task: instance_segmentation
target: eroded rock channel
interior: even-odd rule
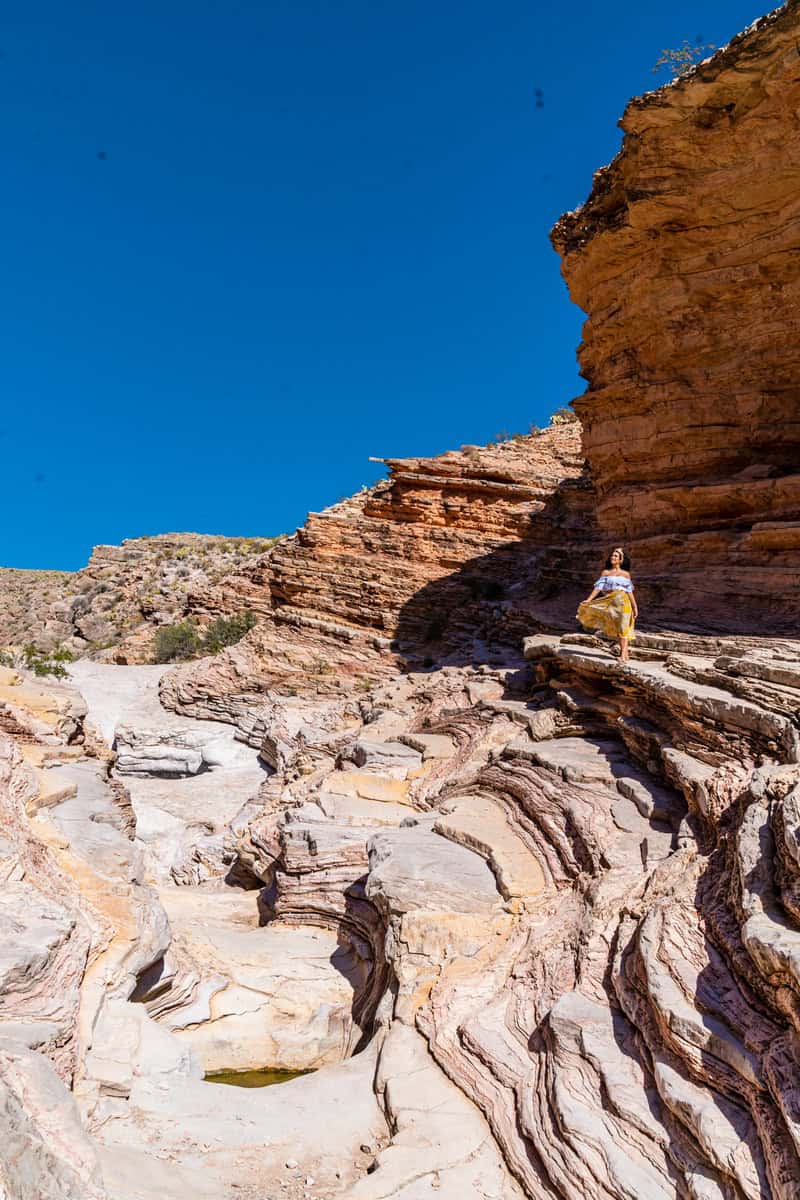
[[[59,581],[16,580],[8,627],[45,639],[97,603],[120,563],[126,614],[109,649],[74,663],[62,684],[0,667],[0,1195],[5,1200],[299,1200],[796,1200],[800,1190],[800,647],[796,639],[799,510],[796,503],[796,250],[800,5],[792,0],[684,77],[628,107],[624,147],[583,206],[555,229],[571,289],[590,314],[581,354],[589,385],[574,422],[555,422],[543,435],[424,459],[387,460],[387,480],[310,518],[300,531],[224,570],[190,572],[185,592],[155,612],[140,588],[179,577],[169,553],[195,554],[190,534],[157,538],[158,570],[148,565],[152,539],[93,557],[84,604],[53,597]],[[629,664],[570,623],[607,537],[631,539],[643,617]],[[147,664],[157,626],[177,614],[203,623],[247,610],[257,622],[235,647],[170,670]],[[269,1070],[299,1074],[275,1087],[219,1087],[205,1076]]]
[[[314,769],[266,771],[231,728],[160,715],[151,671],[79,662],[72,683],[36,691],[11,677],[3,685],[27,738],[3,736],[5,920],[1,1032],[4,1128],[15,1149],[6,1186],[11,1196],[131,1196],[308,1194],[320,1197],[628,1195],[791,1196],[797,1180],[789,1082],[794,1076],[796,820],[800,646],[643,634],[634,661],[624,667],[591,638],[534,635],[520,658],[474,668],[444,666],[378,686],[362,700],[359,723],[344,702],[337,730],[326,703]],[[117,729],[162,729],[162,744],[214,744],[216,765],[192,775],[121,773],[99,726],[107,688],[120,706]],[[266,1068],[311,1072],[273,1089],[218,1089],[205,1073]]]

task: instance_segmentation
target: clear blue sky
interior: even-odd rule
[[[274,535],[381,474],[368,456],[431,454],[537,424],[583,389],[574,363],[582,317],[569,301],[547,233],[559,214],[585,200],[593,172],[617,152],[617,122],[629,96],[657,85],[651,69],[661,49],[697,37],[719,45],[765,10],[739,0],[548,4],[519,0],[338,0],[143,0],[138,4],[32,2],[6,6],[0,33],[2,284],[0,295],[0,444],[5,498],[0,565],[77,568],[95,543],[172,530]]]

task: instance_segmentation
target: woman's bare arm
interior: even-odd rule
[[[595,588],[583,603],[587,603],[594,599],[598,595],[599,595],[602,589]]]

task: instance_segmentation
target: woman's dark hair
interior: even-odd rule
[[[622,560],[621,567],[623,570],[630,571],[630,558],[626,551],[622,549]],[[604,569],[612,570],[613,566],[611,556],[613,554],[613,548],[606,560]],[[620,547],[615,547],[614,549],[621,549]]]

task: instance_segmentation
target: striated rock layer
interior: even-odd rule
[[[454,1118],[441,1151],[417,1135],[433,1118],[420,1095],[412,1139],[396,1111],[400,1083],[418,1054],[410,1032],[422,1032],[435,1062],[482,1111],[522,1194],[537,1200],[650,1197],[732,1200],[795,1197],[800,1184],[794,1104],[798,1026],[796,963],[800,926],[796,799],[800,785],[800,643],[642,634],[633,663],[623,667],[591,637],[535,635],[525,642],[528,665],[449,667],[376,686],[361,706],[361,721],[338,735],[336,755],[319,755],[299,774],[286,754],[262,789],[262,801],[231,825],[241,862],[267,885],[273,923],[309,922],[345,931],[352,945],[364,944],[359,1028],[377,1027],[378,1084],[393,1137],[349,1195],[377,1199],[424,1194],[513,1196],[513,1184],[494,1159],[464,1175],[463,1145],[472,1117]],[[382,1072],[401,1075],[383,1087]]]
[[[305,525],[244,571],[226,576],[218,588],[195,593],[189,607],[200,619],[250,608],[262,621],[239,645],[220,655],[177,670],[166,679],[162,692],[166,704],[183,712],[235,721],[259,744],[251,719],[264,694],[337,697],[366,689],[404,664],[434,663],[447,655],[474,657],[476,643],[492,642],[513,645],[534,625],[565,619],[572,601],[564,584],[580,587],[582,560],[574,549],[592,527],[590,491],[585,484],[577,423],[556,423],[543,433],[480,449],[475,447],[429,459],[387,460],[389,479],[320,513],[310,513]]]
[[[791,632],[797,627],[800,605],[796,582],[800,561],[800,275],[797,262],[798,218],[800,214],[800,73],[797,54],[798,3],[791,0],[682,79],[630,102],[621,123],[626,137],[612,165],[596,173],[593,191],[582,208],[561,218],[552,236],[573,299],[588,313],[579,355],[588,390],[574,402],[597,495],[596,519],[605,537],[631,545],[642,599],[651,615],[684,627]]]
[[[213,811],[242,768],[218,749],[208,790],[202,774],[130,783],[137,827],[86,738],[87,719],[113,737],[96,709],[119,703],[118,728],[152,727],[158,716],[153,668],[78,665],[89,713],[80,726],[30,724],[63,791],[46,794],[7,738],[0,737],[0,817],[8,866],[3,898],[10,919],[0,983],[0,1125],[21,1155],[7,1192],[24,1200],[49,1176],[54,1196],[70,1197],[77,1176],[87,1195],[171,1200],[185,1194],[253,1197],[310,1176],[323,1200],[407,1200],[431,1194],[513,1200],[631,1199],[791,1200],[800,1188],[796,1106],[800,928],[800,643],[662,633],[639,637],[633,662],[623,667],[592,637],[535,635],[503,667],[475,664],[408,673],[372,687],[356,706],[306,698],[303,724],[292,723],[293,697],[271,701],[272,770],[212,838]],[[320,1067],[279,1096],[231,1096],[222,1108],[201,1070],[263,1065],[266,1052],[274,1065]],[[70,1145],[52,1142],[46,1112],[55,1103],[75,1135]],[[162,735],[181,746],[192,723],[165,716]],[[138,827],[162,831],[160,852],[145,854]],[[187,872],[187,839],[199,850],[203,871]],[[186,810],[184,841],[164,835]],[[73,1085],[77,1109],[42,1055]]]

